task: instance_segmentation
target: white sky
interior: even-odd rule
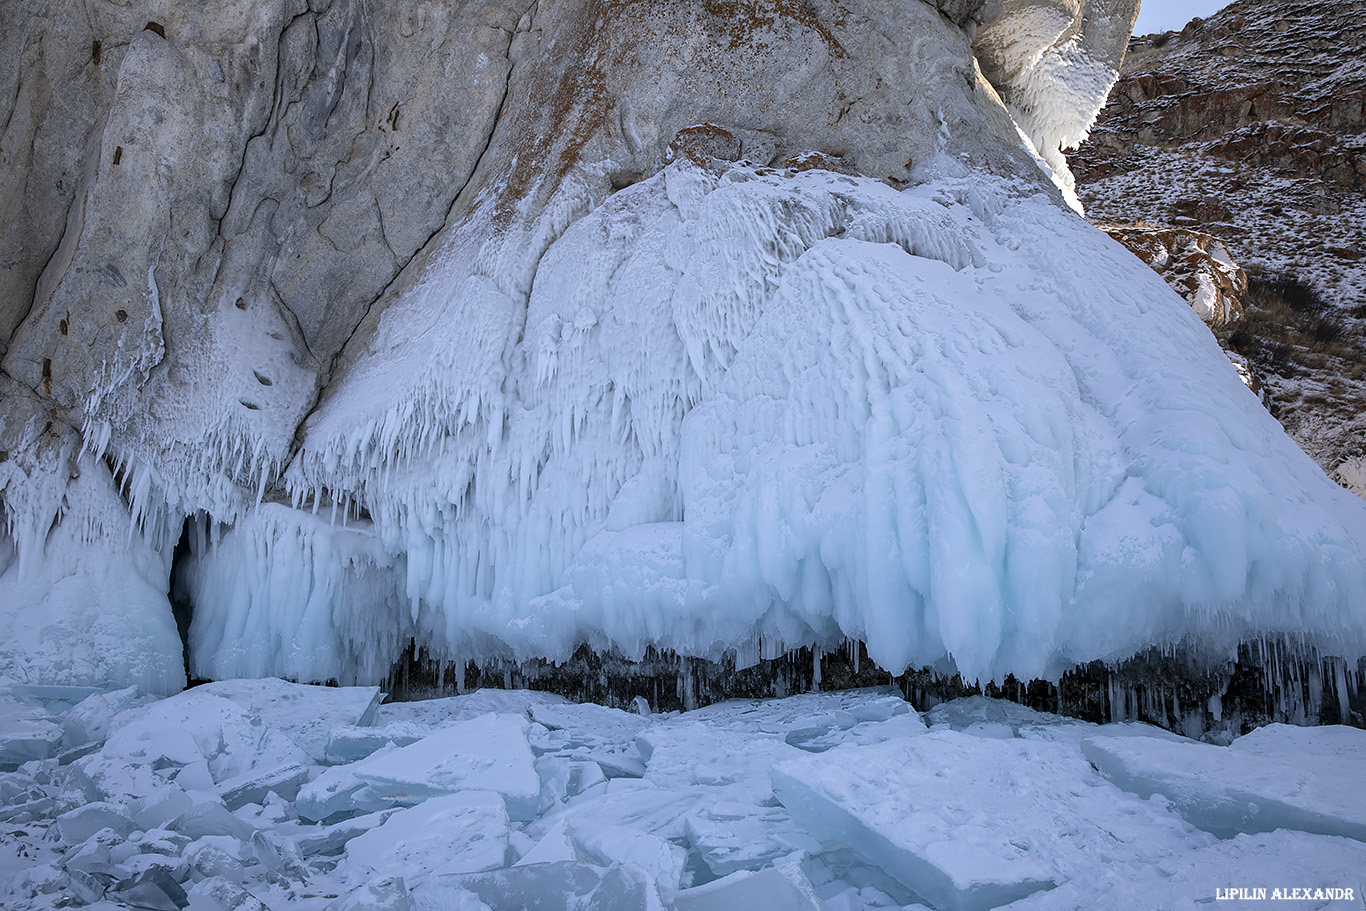
[[[1133,33],[1139,35],[1180,29],[1194,17],[1206,17],[1229,4],[1230,0],[1141,0],[1140,13]]]

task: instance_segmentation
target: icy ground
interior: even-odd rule
[[[394,911],[519,911],[530,908],[618,911],[848,911],[885,908],[1152,909],[1205,907],[1231,889],[1264,889],[1273,908],[1360,908],[1366,861],[1366,791],[1360,787],[1366,732],[1349,728],[1266,727],[1220,747],[1139,725],[1091,725],[976,696],[938,706],[922,718],[892,689],[810,694],[769,701],[728,702],[684,714],[629,713],[526,691],[485,691],[427,702],[381,705],[377,688],[313,688],[267,679],[211,683],[163,700],[136,692],[7,684],[0,699],[0,908],[77,907],[254,911],[283,908]],[[1270,901],[1274,889],[1326,890],[1306,900]]]

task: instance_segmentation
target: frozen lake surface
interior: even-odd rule
[[[1093,725],[975,696],[919,714],[893,689],[870,689],[718,704],[687,713],[636,714],[528,691],[481,691],[445,699],[384,705],[375,687],[321,688],[265,679],[212,683],[164,699],[126,690],[8,685],[0,691],[0,904],[13,910],[70,907],[253,911],[288,908],[346,911],[520,911],[531,908],[619,911],[787,911],[936,908],[944,911],[1204,908],[1230,897],[1267,896],[1226,907],[1360,908],[1366,860],[1366,808],[1361,786],[1366,730],[1272,725],[1218,747],[1138,724]],[[1309,890],[1306,897],[1275,900],[1274,890]]]

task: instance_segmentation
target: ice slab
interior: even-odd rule
[[[573,820],[571,815],[569,833],[581,856],[604,865],[621,864],[638,868],[665,892],[679,889],[686,860],[686,851],[663,837],[626,826],[613,826]]]
[[[399,810],[395,808],[380,811],[326,826],[307,827],[292,836],[292,843],[301,856],[339,854],[350,840],[378,826]]]
[[[269,769],[309,762],[309,757],[288,736],[265,723],[259,714],[248,712],[235,702],[198,687],[119,715],[101,752],[103,756],[135,765],[188,765],[202,759],[206,762],[215,782],[220,783],[254,770]]]
[[[90,743],[103,741],[107,736],[115,716],[132,705],[138,697],[137,687],[128,687],[113,692],[92,694],[86,697],[62,717],[63,737],[62,742],[63,748],[71,748]]]
[[[1203,908],[1226,907],[1249,911],[1312,911],[1351,911],[1362,907],[1362,885],[1366,885],[1366,846],[1356,840],[1283,830],[1239,836],[1185,853],[1175,854],[1151,866],[1122,865],[1099,867],[1048,892],[1037,894],[1007,906],[1010,911],[1193,911]],[[1334,890],[1334,894],[1299,900],[1290,897],[1296,888]]]
[[[727,788],[725,799],[759,804],[772,798],[772,786],[767,772],[776,763],[803,755],[802,751],[774,736],[719,729],[705,723],[692,721],[686,716],[671,723],[660,725],[642,733],[635,739],[641,753],[649,756],[646,766],[646,778],[664,788],[678,788],[694,785]]]
[[[301,818],[317,822],[328,820],[335,816],[374,812],[414,804],[418,799],[405,799],[405,795],[381,795],[355,774],[354,765],[326,768],[315,778],[300,788],[295,804],[295,809]]]
[[[352,762],[369,756],[388,745],[405,746],[418,741],[433,731],[408,722],[395,722],[380,726],[362,727],[349,726],[334,729],[328,733],[324,750],[324,760],[334,763]]]
[[[525,716],[492,713],[455,725],[405,747],[376,754],[349,767],[356,778],[380,792],[406,803],[464,790],[488,790],[504,795],[511,819],[526,821],[536,817],[541,787],[527,737],[529,722]]]
[[[674,911],[824,911],[823,905],[815,895],[808,882],[796,882],[776,868],[770,867],[756,872],[744,871],[731,874],[708,884],[678,892],[673,897]]]
[[[1366,788],[1361,787],[1362,756],[1366,754],[1366,731],[1343,727],[1320,728],[1303,734],[1307,749],[1297,749],[1298,736],[1285,726],[1278,726],[1264,734],[1251,733],[1225,748],[1191,741],[1175,742],[1145,738],[1091,738],[1081,743],[1085,757],[1118,786],[1144,797],[1157,793],[1170,800],[1175,809],[1196,825],[1222,837],[1287,828],[1366,841]]]
[[[219,793],[225,804],[231,810],[235,810],[249,803],[263,803],[268,795],[273,793],[286,800],[293,800],[297,795],[301,786],[307,782],[309,775],[309,767],[301,764],[292,764],[272,769],[251,771],[222,783],[219,788]]]
[[[742,870],[758,870],[770,865],[776,860],[797,851],[816,854],[823,849],[822,843],[796,824],[785,808],[719,802],[686,819],[685,823],[689,842],[700,854],[704,862],[715,876],[724,876]]]
[[[1068,745],[1037,741],[985,739],[951,732],[935,732],[871,746],[848,747],[776,766],[772,773],[775,793],[794,818],[823,839],[836,838],[940,908],[949,911],[982,911],[1051,887],[1098,864],[1147,860],[1207,844],[1210,839],[1158,805],[1148,804],[1109,785]]]
[[[230,700],[248,712],[258,716],[270,727],[283,732],[316,762],[324,762],[329,736],[333,729],[345,726],[366,726],[372,722],[383,695],[378,687],[331,687],[295,684],[275,678],[218,681],[195,688],[209,694]]]
[[[56,828],[62,842],[70,845],[81,844],[103,829],[112,829],[125,838],[135,829],[135,823],[116,807],[106,802],[93,802],[73,809],[59,816],[56,821]]]
[[[42,709],[0,696],[0,771],[14,771],[22,764],[31,760],[47,758],[55,753],[62,739],[63,732],[57,721]]]
[[[362,882],[384,876],[402,876],[409,884],[430,873],[471,873],[500,868],[508,863],[509,820],[503,798],[492,792],[465,791],[460,793],[434,797],[414,807],[396,812],[379,825],[348,840],[338,872],[351,882]]]
[[[407,885],[402,876],[389,876],[363,884],[327,905],[326,911],[411,911],[411,902]]]
[[[389,703],[379,706],[374,721],[376,725],[403,723],[426,729],[428,733],[448,727],[455,723],[471,720],[489,713],[524,715],[530,710],[535,713],[547,708],[572,706],[565,698],[554,694],[525,690],[481,689],[458,696],[427,700]]]
[[[588,789],[604,783],[607,779],[597,762],[571,759],[549,755],[536,758],[535,765],[541,781],[540,812],[544,813],[551,808],[581,794]]]
[[[639,870],[616,865],[607,869],[573,861],[522,866],[485,873],[461,876],[433,875],[413,889],[413,900],[418,911],[446,911],[480,907],[469,905],[467,896],[474,895],[491,911],[527,911],[538,907],[560,911],[664,911],[665,907],[655,886]]]

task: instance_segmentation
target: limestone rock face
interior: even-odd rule
[[[818,152],[828,166],[905,184],[914,165],[940,152],[1032,182],[1039,178],[1006,113],[975,63],[968,32],[999,17],[1029,17],[1033,3],[961,0],[832,3],[619,3],[409,0],[377,16],[362,2],[269,1],[231,4],[209,17],[194,3],[98,4],[87,18],[58,3],[26,13],[7,6],[3,51],[22,64],[4,73],[17,103],[0,144],[0,351],[6,373],[53,403],[64,422],[151,470],[178,509],[232,516],[273,480],[291,456],[295,430],[318,398],[344,345],[381,314],[402,269],[417,279],[442,227],[458,225],[481,195],[497,185],[500,218],[538,216],[568,177],[574,188],[559,219],[573,219],[617,188],[652,174],[672,158],[674,137],[700,123],[715,123],[739,144],[731,154],[767,165]],[[1009,49],[978,40],[984,70],[1018,77]],[[1077,7],[1061,41],[1080,40],[1112,19]],[[524,251],[524,273],[546,237]]]
[[[1137,15],[1138,4],[1123,0],[1004,0],[1000,14],[985,21],[974,39],[974,49],[987,79],[997,87],[1034,146],[1070,189],[1073,181],[1061,151],[1074,148],[1084,141],[1114,82]]]
[[[300,442],[366,383],[366,361],[432,338],[385,334],[383,317],[393,302],[421,292],[433,266],[464,256],[484,298],[526,305],[545,250],[578,219],[681,157],[797,170],[818,167],[907,187],[943,165],[992,173],[1031,190],[1058,195],[1017,130],[1017,120],[1057,172],[1066,171],[1057,149],[1075,141],[1093,118],[1095,87],[1117,69],[1138,0],[701,0],[677,3],[589,0],[397,0],[380,8],[363,0],[240,0],[205,8],[188,0],[56,1],[0,6],[0,95],[15,99],[0,136],[0,427],[11,453],[0,496],[8,527],[0,573],[43,562],[43,535],[13,529],[71,527],[72,514],[19,493],[39,472],[78,500],[137,522],[142,540],[133,558],[121,532],[86,536],[110,567],[135,563],[147,637],[162,636],[170,550],[186,515],[233,523],[263,500],[288,500],[291,486],[346,507],[360,492],[337,487],[340,455],[323,434],[303,457]],[[169,687],[166,669],[99,668],[97,663],[66,677],[133,676]],[[503,352],[463,368],[497,385]],[[66,566],[59,578],[97,578]]]

